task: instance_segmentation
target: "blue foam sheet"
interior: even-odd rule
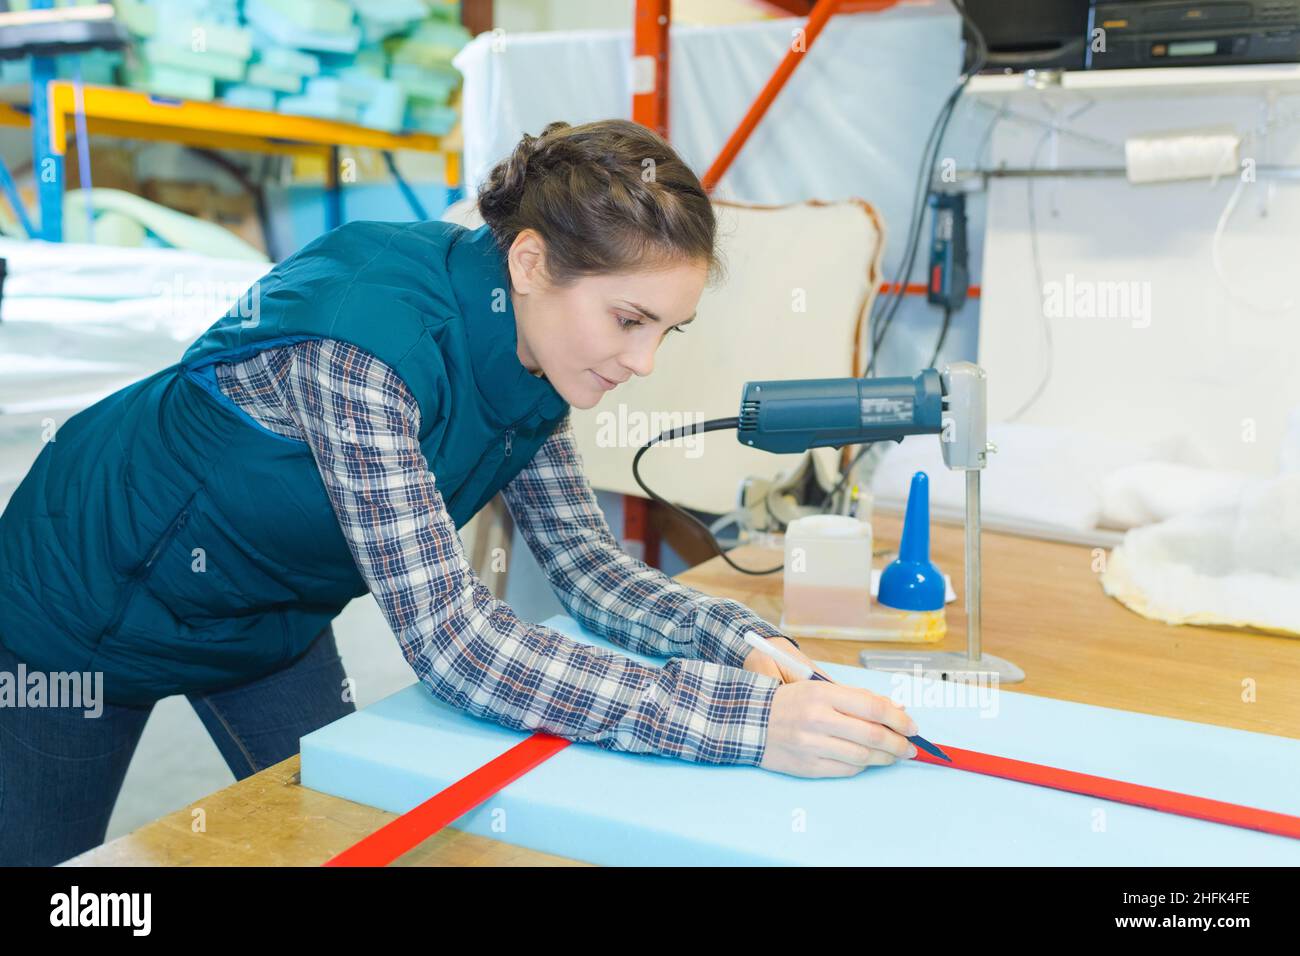
[[[601,864],[983,865],[1300,865],[1300,841],[906,760],[844,779],[801,779],[748,767],[703,765],[654,756],[627,755],[575,743],[455,822],[457,828],[537,850]],[[937,696],[956,687],[828,663],[823,667],[834,679],[903,701],[928,740],[951,745],[1300,816],[1300,740],[1007,692],[943,700]],[[405,812],[529,736],[454,710],[418,683],[301,739],[302,783],[310,788],[394,812]],[[544,623],[591,645],[612,647],[565,616]]]

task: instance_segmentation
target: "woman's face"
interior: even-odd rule
[[[569,405],[585,410],[596,405],[607,392],[634,375],[648,376],[653,370],[655,353],[666,337],[683,333],[679,328],[692,320],[707,278],[706,262],[659,263],[645,271],[582,277],[565,287],[553,287],[546,279],[544,268],[544,245],[538,233],[526,229],[516,237],[508,256],[518,336],[518,357],[529,371],[540,370]]]

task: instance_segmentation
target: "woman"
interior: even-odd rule
[[[91,720],[66,707],[0,707],[0,863],[57,862],[102,841],[123,776],[154,701],[181,692],[191,701],[238,779],[294,754],[301,736],[353,710],[329,623],[352,598],[374,594],[414,671],[435,696],[482,718],[618,750],[760,767],[805,776],[845,776],[916,753],[902,735],[916,732],[909,718],[882,696],[822,682],[794,681],[740,639],[748,629],[802,658],[792,643],[747,608],[679,585],[619,550],[583,475],[569,427],[568,407],[589,408],[631,375],[649,375],[664,337],[684,332],[716,261],[714,212],[697,179],[667,144],[637,123],[609,121],[573,127],[558,122],[520,143],[478,193],[485,226],[473,232],[447,223],[350,223],[317,239],[278,266],[190,347],[179,363],[99,402],[67,422],[44,449],[0,520],[0,670],[103,673],[103,713]],[[457,531],[500,490],[566,610],[593,632],[635,651],[672,658],[652,668],[520,619],[480,583],[463,556]]]

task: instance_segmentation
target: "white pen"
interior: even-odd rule
[[[744,640],[751,646],[767,655],[805,679],[818,680],[833,683],[829,678],[817,673],[814,669],[771,644],[752,630],[745,633]],[[918,735],[905,737],[917,747],[933,755],[951,763],[951,759],[940,748]]]
[[[745,632],[744,641],[799,675],[802,679],[812,679],[817,674],[811,667],[788,654],[761,637],[752,630]]]

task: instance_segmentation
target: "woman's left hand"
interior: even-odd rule
[[[756,649],[751,649],[743,664],[743,669],[772,677],[785,683],[795,682],[802,679],[800,675],[792,671],[773,658]],[[791,642],[784,638],[767,638],[766,640],[779,650],[826,676],[820,668]]]

